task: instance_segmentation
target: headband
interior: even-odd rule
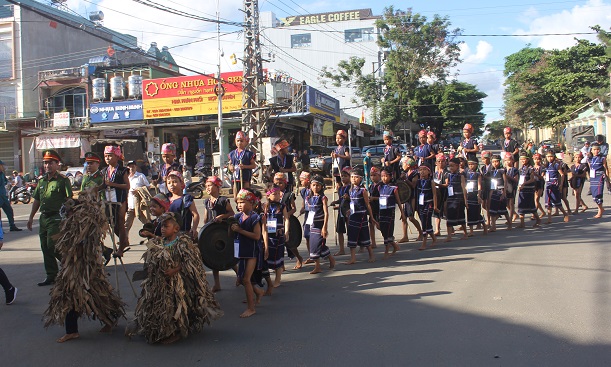
[[[252,192],[244,189],[241,189],[238,193],[236,197],[236,200],[248,201],[254,204],[258,204],[259,200],[256,195]]]
[[[383,134],[383,136],[387,136],[392,137],[393,135],[392,131],[384,131]]]
[[[289,147],[289,145],[288,141],[284,140],[278,141],[275,145],[276,150],[280,151],[282,149]]]
[[[306,171],[304,171],[300,174],[299,178],[302,179],[306,180],[310,180],[310,173]]]
[[[427,133],[427,136],[431,136],[434,140],[436,137],[436,136],[434,132],[430,131]]]
[[[272,186],[266,193],[268,196],[271,195],[276,192],[280,192],[282,191],[279,187],[275,186]]]
[[[121,148],[117,146],[106,146],[104,150],[104,154],[113,154],[117,156],[118,158],[122,160],[123,158],[122,151],[121,153]]]
[[[243,140],[248,143],[249,142],[249,138],[246,133],[242,131],[238,131],[236,134],[235,139],[237,141],[239,139]]]
[[[336,134],[337,135],[341,136],[345,138],[347,137],[347,135],[346,131],[342,130],[338,130]]]
[[[417,168],[420,170],[421,170],[421,169],[429,171],[430,174],[431,170],[428,166],[424,165],[422,165]]]
[[[435,156],[436,160],[446,160],[447,158],[443,153],[439,153]]]
[[[167,197],[163,194],[159,193],[160,194],[156,194],[152,199],[165,209],[166,211],[169,209],[170,205],[170,203]]]
[[[423,137],[427,135],[427,132],[424,130],[420,130],[422,131],[419,131],[418,135],[419,137]]]
[[[324,186],[324,179],[318,175],[316,175],[311,179],[311,183],[317,183],[323,186]]]
[[[183,181],[182,173],[178,172],[180,171],[173,170],[168,173],[166,178],[172,176],[174,176],[178,178],[182,181]]]
[[[379,174],[380,172],[380,171],[377,167],[373,166],[375,167],[371,167],[370,172],[370,174]]]
[[[162,145],[161,152],[163,154],[170,154],[175,156],[176,154],[176,146],[172,143],[166,143]]]
[[[512,131],[510,127],[505,127],[503,131],[505,133],[512,133]]]
[[[286,183],[287,179],[287,178],[285,174],[281,172],[276,172],[274,176],[274,179],[279,179]]]
[[[222,181],[219,177],[215,176],[211,176],[207,178],[206,182],[209,182],[219,187],[222,187]]]
[[[481,154],[482,158],[490,158],[491,156],[491,152],[487,151],[482,151]]]
[[[342,172],[350,173],[352,170],[353,169],[349,166],[345,167],[342,170]]]
[[[472,125],[467,123],[467,124],[464,125],[463,130],[466,130],[470,132],[473,132],[473,128]]]

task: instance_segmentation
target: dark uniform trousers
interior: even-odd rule
[[[55,250],[55,245],[56,241],[53,237],[58,234],[60,230],[60,226],[61,218],[59,213],[42,213],[39,220],[40,225],[39,232],[41,247],[43,255],[43,260],[46,273],[48,279],[55,279],[58,272],[58,260],[61,260],[60,255]]]

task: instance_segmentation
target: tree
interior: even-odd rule
[[[504,95],[504,112],[507,124],[514,126],[525,128],[532,126],[559,126],[565,124],[572,119],[573,112],[585,104],[591,101],[597,90],[608,85],[607,70],[611,64],[611,58],[606,53],[606,46],[592,43],[586,40],[577,40],[577,44],[564,50],[545,50],[527,47],[506,58],[505,71],[507,88]]]
[[[335,69],[324,67],[321,76],[321,83],[329,82],[336,86],[351,86],[355,88],[356,102],[379,111],[379,119],[374,112],[375,121],[396,129],[397,125],[412,118],[412,112],[409,107],[418,87],[425,85],[424,81],[444,83],[450,72],[451,68],[457,65],[460,53],[458,37],[461,33],[461,29],[450,29],[451,24],[447,18],[436,15],[429,21],[426,17],[414,12],[410,9],[406,11],[396,10],[392,6],[385,9],[383,16],[376,21],[376,26],[380,31],[377,44],[385,50],[386,58],[383,78],[377,78],[371,74],[363,74],[364,59],[355,57],[340,62]]]

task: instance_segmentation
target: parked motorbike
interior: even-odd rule
[[[18,204],[16,203],[21,202],[24,204],[28,204],[31,200],[31,195],[28,191],[28,189],[24,186],[17,188],[10,193],[10,198],[8,199],[14,203],[12,204]]]
[[[26,188],[29,194],[32,196],[37,186],[37,181],[38,180],[26,183]]]
[[[186,193],[191,194],[195,199],[199,199],[203,197],[204,188],[205,188],[206,179],[204,178],[199,181],[190,183],[185,189]]]

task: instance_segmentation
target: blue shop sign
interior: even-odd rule
[[[121,122],[126,121],[143,120],[142,100],[135,100],[133,101],[110,102],[90,104],[90,123],[96,123]]]

